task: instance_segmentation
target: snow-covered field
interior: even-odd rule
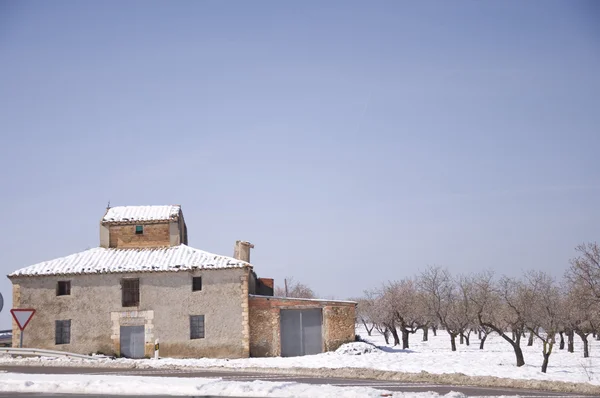
[[[524,380],[537,380],[543,382],[533,386],[538,387],[549,381],[580,383],[590,386],[600,386],[600,343],[590,337],[590,358],[583,358],[580,339],[576,337],[575,344],[575,354],[556,348],[551,355],[547,374],[541,373],[542,355],[540,342],[536,340],[532,347],[526,347],[527,339],[522,341],[526,365],[519,368],[515,366],[515,357],[511,346],[497,335],[490,335],[486,341],[484,350],[479,350],[479,341],[476,335],[471,335],[471,346],[460,345],[457,340],[458,351],[454,352],[450,351],[450,341],[446,332],[440,330],[436,336],[429,332],[429,342],[422,342],[422,332],[410,336],[410,350],[404,350],[387,345],[382,337],[373,330],[373,336],[369,337],[363,328],[359,327],[357,331],[364,339],[380,347],[380,350],[364,343],[354,343],[341,347],[338,351],[303,357],[282,358],[210,359],[181,359],[163,358],[159,360],[101,359],[94,361],[86,361],[85,366],[104,366],[150,368],[174,368],[197,367],[283,369],[292,372],[297,368],[316,369],[323,373],[335,369],[349,373],[354,369],[357,376],[370,374],[365,369],[372,371],[388,371],[418,374],[423,380],[430,376],[433,382],[437,374],[460,374],[470,376],[488,376]],[[0,357],[0,364],[78,365],[83,361],[74,359],[27,358],[19,359]]]

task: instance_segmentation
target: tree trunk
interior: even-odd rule
[[[574,341],[573,343],[574,337],[574,331],[570,330],[567,333],[568,340],[567,344],[568,350],[568,352],[573,353],[574,351]]]
[[[383,334],[385,341],[386,345],[387,345],[391,344],[389,342],[389,330],[386,328],[383,333]]]
[[[432,331],[434,336],[437,336],[437,330],[436,326],[432,326]]]
[[[460,344],[463,345],[464,343],[464,334],[462,333],[460,333]]]
[[[454,334],[450,334],[451,342],[451,347],[452,351],[457,351],[456,344],[456,335]]]
[[[530,331],[529,337],[528,341],[527,346],[533,346],[534,336],[534,335],[533,331]]]
[[[389,329],[394,339],[394,346],[398,345],[400,344],[400,340],[396,329],[397,328],[393,327]]]
[[[526,364],[525,363],[523,353],[521,347],[520,348],[521,333],[515,333],[513,330],[513,336],[515,336],[515,340],[512,340],[500,329],[491,324],[487,324],[483,325],[489,327],[497,333],[510,344],[513,348],[516,357],[517,367],[520,367]]]
[[[481,340],[482,340],[482,331],[480,328],[478,331],[478,339]]]
[[[484,335],[480,342],[480,344],[479,349],[482,350],[484,349],[484,345],[487,337],[487,333],[486,335]]]
[[[424,327],[423,328],[423,337],[422,341],[428,341],[428,332],[429,328],[426,326]]]
[[[576,332],[581,339],[583,343],[583,354],[584,358],[588,358],[589,356],[589,348],[588,337],[589,333],[584,333],[580,331],[576,331]]]
[[[513,348],[514,349],[517,361],[517,367],[519,367],[525,365],[525,363],[522,350],[520,346],[520,341],[521,337],[519,334],[515,342],[512,342]]]
[[[544,353],[543,356],[543,362],[541,371],[544,373],[546,373],[548,365],[550,353]]]
[[[472,331],[473,330],[469,330],[467,334],[466,333],[464,337],[465,339],[466,346],[469,346],[470,344],[470,335]]]
[[[516,340],[517,333],[514,331],[512,331],[512,339],[513,341]]]
[[[543,373],[546,373],[549,360],[553,347],[553,342],[551,342],[543,341],[543,360],[542,369],[541,369]]]
[[[402,330],[402,348],[404,349],[408,349],[409,347],[409,333],[407,330],[403,329]]]
[[[562,350],[564,349],[565,345],[564,337],[564,333],[561,331],[560,333],[559,331],[560,338],[559,349]]]
[[[362,322],[368,334],[368,336],[371,336],[373,328],[373,326],[369,329],[367,322],[366,322],[363,320]]]

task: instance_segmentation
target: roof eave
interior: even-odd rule
[[[130,220],[124,221],[118,220],[120,221],[102,220],[101,223],[103,225],[124,225],[147,224],[157,224],[168,223],[174,221],[179,221],[179,216],[171,218],[165,219],[143,220]]]
[[[242,269],[246,268],[253,269],[252,265],[248,263],[239,266],[217,267],[212,268],[210,267],[202,267],[166,270],[142,270],[120,271],[94,272],[84,272],[62,273],[36,274],[21,274],[17,275],[11,274],[7,275],[7,278],[12,279],[21,277],[22,278],[45,277],[70,276],[87,276],[96,275],[119,274],[149,273],[173,273],[191,271],[214,271],[234,269]]]

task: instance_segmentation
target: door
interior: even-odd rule
[[[285,357],[307,355],[317,354],[322,352],[322,313],[321,309],[305,309],[301,310],[280,310],[281,327],[281,355]]]
[[[121,356],[129,358],[144,358],[145,337],[144,326],[120,326],[120,346]]]

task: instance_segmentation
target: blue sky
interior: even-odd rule
[[[24,266],[98,246],[98,224],[106,205],[182,204],[192,246],[230,256],[237,238],[255,243],[252,259],[258,274],[281,282],[286,275],[307,283],[324,297],[348,298],[388,280],[412,276],[428,265],[442,265],[459,274],[488,268],[514,277],[526,269],[543,269],[562,276],[576,244],[600,239],[600,162],[600,29],[597,24],[600,8],[594,1],[396,2],[306,1],[82,2],[0,1],[0,129],[2,136],[0,215],[0,269],[5,275]],[[9,327],[11,284],[2,278],[0,289],[7,302],[0,318],[0,327]]]

